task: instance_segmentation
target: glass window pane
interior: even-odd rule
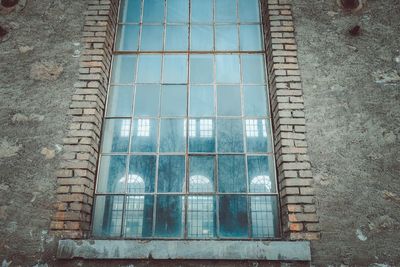
[[[96,203],[94,211],[93,224],[93,235],[97,237],[120,237],[121,234],[122,218],[124,200],[124,196],[97,196],[95,203]]]
[[[191,36],[190,34],[191,41],[190,46],[190,50],[195,51],[212,51],[214,46],[213,41],[213,28],[212,26],[202,25],[191,25]]]
[[[240,49],[243,51],[249,51],[251,50],[255,51],[259,51],[263,50],[262,45],[261,30],[259,25],[240,25]]]
[[[194,23],[207,23],[211,24],[213,21],[213,0],[191,0],[191,22]]]
[[[156,156],[130,156],[129,167],[127,186],[127,193],[145,193],[154,192],[154,185],[156,170]]]
[[[240,22],[260,22],[259,6],[258,4],[259,0],[239,0],[239,16]]]
[[[187,85],[163,85],[162,88],[161,111],[161,116],[185,116],[187,112],[187,106],[186,108],[187,98]]]
[[[252,227],[252,237],[259,238],[274,237],[278,237],[278,221],[277,204],[277,200],[275,196],[250,196],[250,203]]]
[[[137,85],[136,90],[135,109],[135,113],[134,111],[135,116],[158,116],[159,112],[160,85],[155,84],[147,85]]]
[[[238,86],[218,86],[217,89],[217,100],[218,98],[217,112],[219,116],[240,116],[241,114],[241,100],[240,87]]]
[[[190,91],[190,108],[189,112],[190,116],[212,116],[215,114],[214,107],[214,90],[213,86],[191,86]]]
[[[238,38],[238,30],[236,25],[229,25],[225,26],[216,26],[216,31],[215,35],[216,41],[216,51],[229,51],[238,50],[239,45]]]
[[[214,192],[214,170],[215,172],[214,163],[214,157],[210,156],[191,156],[189,166],[189,192]]]
[[[134,91],[133,87],[127,86],[111,86],[108,98],[107,115],[108,116],[122,117],[123,116],[130,116],[132,112],[132,108]]]
[[[182,237],[183,233],[184,211],[184,205],[183,196],[165,195],[157,195],[156,214],[156,218],[155,237]]]
[[[235,55],[216,55],[216,72],[217,78],[216,76],[217,83],[240,83],[240,73],[239,56]]]
[[[166,27],[166,39],[165,50],[170,51],[184,51],[188,50],[188,27],[187,25],[183,26],[172,26],[170,25]]]
[[[164,4],[165,0],[145,0],[144,3],[143,22],[156,23],[156,22],[160,23],[164,22]]]
[[[203,119],[189,119],[189,152],[215,152],[215,119],[205,118]]]
[[[186,83],[187,81],[187,66],[188,60],[186,55],[165,55],[164,57],[163,78],[163,82],[166,83]]]
[[[251,193],[269,193],[276,192],[275,186],[275,180],[272,159],[266,156],[248,156],[248,166],[249,188]]]
[[[147,196],[140,195],[142,196],[127,196],[126,199],[125,213],[124,232],[124,236],[129,238],[136,237],[151,237],[152,235],[153,218],[154,196],[145,195]]]
[[[264,57],[261,55],[243,55],[242,58],[243,83],[248,84],[265,84],[265,78]]]
[[[136,62],[137,58],[136,56],[128,55],[115,55],[114,58],[112,70],[111,81],[112,84],[131,84],[134,82],[136,67]]]
[[[247,151],[250,152],[272,152],[270,138],[269,139],[270,126],[268,121],[264,119],[246,119],[245,122],[246,133],[246,137]]]
[[[161,51],[163,47],[163,31],[164,27],[163,26],[153,25],[143,25],[142,27],[141,42],[140,50],[143,51]]]
[[[237,238],[242,237],[248,237],[248,229],[247,206],[247,197],[239,195],[225,195],[219,197],[219,210],[220,232],[220,236],[223,237]]]
[[[184,192],[185,170],[185,156],[159,156],[158,179],[158,184],[157,191],[165,193],[166,192]]]
[[[241,155],[220,155],[218,158],[218,191],[222,193],[234,193],[245,192],[247,191],[246,186],[247,182],[246,181],[245,157]]]
[[[131,149],[131,151],[136,152],[157,152],[158,127],[158,120],[154,119],[135,119],[133,122]]]
[[[214,81],[214,65],[213,56],[209,55],[192,55],[190,58],[190,82],[196,84],[212,84]]]
[[[116,45],[115,49],[118,51],[137,51],[138,47],[139,27],[138,25],[120,25],[118,28],[117,36],[116,41]]]
[[[218,152],[243,152],[243,131],[242,120],[238,119],[218,119],[217,132],[218,148]]]
[[[216,8],[215,12],[215,17],[216,23],[222,22],[226,23],[227,22],[235,23],[237,20],[236,4],[236,0],[232,1],[233,0],[215,0],[215,8]]]
[[[215,208],[215,197],[207,195],[205,196],[198,196],[188,195],[187,228],[188,238],[211,238],[215,236],[216,229]]]
[[[130,134],[131,120],[129,119],[106,119],[103,132],[103,140],[102,151],[103,153],[112,152],[128,152]]]
[[[126,170],[126,156],[102,156],[100,161],[100,165],[97,184],[97,191],[100,193],[120,193],[125,192]]]
[[[167,22],[179,22],[184,23],[189,21],[189,0],[168,0],[167,3]]]
[[[141,55],[140,57],[139,55],[138,73],[138,77],[137,82],[140,83],[158,83],[160,82],[161,72],[161,55]]]
[[[140,22],[141,12],[141,0],[122,0],[121,3],[119,18],[119,22],[124,23],[138,23]]]
[[[162,119],[161,122],[160,145],[160,152],[185,152],[186,148],[186,129],[185,125],[187,120],[181,119]]]
[[[266,88],[265,86],[244,86],[243,90],[244,92],[244,114],[248,116],[266,116],[268,113],[267,109]]]

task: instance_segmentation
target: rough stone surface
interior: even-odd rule
[[[30,78],[34,80],[44,81],[49,80],[53,81],[58,79],[59,75],[60,76],[63,71],[63,67],[51,61],[43,61],[41,62],[35,62],[31,67],[30,74]]]

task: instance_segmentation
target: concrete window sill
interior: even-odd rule
[[[264,260],[273,261],[277,260],[282,261],[311,261],[310,243],[307,241],[240,241],[212,241],[208,240],[200,241],[169,241],[153,240],[149,241],[127,240],[60,240],[58,246],[57,259],[72,259],[76,258],[91,259],[157,259],[164,260],[168,259],[209,260]]]

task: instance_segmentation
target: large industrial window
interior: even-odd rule
[[[97,182],[93,223],[93,236],[102,238],[173,239],[248,239],[277,238],[279,234],[277,189],[266,82],[265,57],[258,0],[123,0],[120,5],[119,18],[109,91],[104,124]]]

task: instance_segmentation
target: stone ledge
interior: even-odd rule
[[[156,259],[160,260],[173,259],[190,259],[213,260],[264,260],[273,261],[277,260],[282,261],[311,261],[310,241],[223,241],[219,240],[212,241],[206,240],[202,241],[194,240],[190,241],[186,240],[182,241],[170,240],[151,240],[147,241],[129,240],[60,240],[58,246],[57,259],[72,259],[76,258],[91,259]]]

